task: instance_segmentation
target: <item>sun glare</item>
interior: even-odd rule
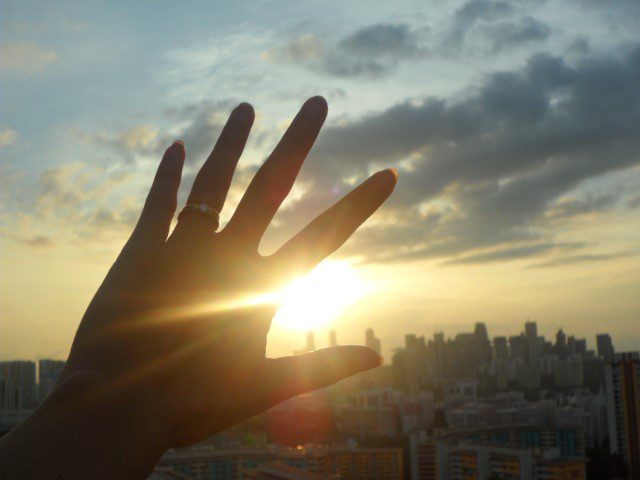
[[[274,325],[281,328],[308,331],[324,326],[340,315],[345,308],[355,303],[368,292],[369,287],[358,271],[345,261],[325,261],[320,264],[308,274],[295,280],[281,290],[278,296],[283,301],[274,319]]]

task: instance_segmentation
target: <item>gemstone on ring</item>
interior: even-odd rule
[[[219,225],[219,212],[209,206],[205,203],[198,204],[188,204],[179,212],[178,217],[179,222],[183,216],[189,212],[201,214],[208,217],[212,220],[214,225],[214,229],[217,229]]]

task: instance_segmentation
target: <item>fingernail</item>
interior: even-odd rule
[[[326,100],[323,96],[317,95],[318,96],[311,97],[306,103],[310,104],[314,110],[316,110],[320,112],[326,113],[328,109],[328,104]]]
[[[242,102],[233,110],[244,117],[247,117],[253,115],[253,108],[250,104],[246,102]]]
[[[398,174],[396,169],[392,168],[382,170],[378,171],[375,175],[379,176],[383,176],[391,180],[394,185],[397,183],[398,178]]]

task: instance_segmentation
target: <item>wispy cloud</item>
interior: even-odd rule
[[[0,71],[11,73],[28,74],[34,74],[42,72],[47,66],[53,63],[59,58],[56,50],[43,48],[32,42],[18,41],[16,42],[5,42],[0,44]]]

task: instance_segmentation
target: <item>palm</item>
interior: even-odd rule
[[[176,206],[176,198],[185,152],[181,144],[176,143],[166,151],[137,227],[86,312],[72,349],[66,374],[82,370],[96,371],[111,379],[112,388],[132,388],[144,397],[140,402],[152,401],[172,427],[172,444],[189,444],[253,415],[293,395],[330,384],[346,376],[377,365],[380,359],[370,350],[359,347],[340,347],[301,356],[272,359],[265,358],[266,337],[275,308],[274,304],[245,301],[271,289],[294,273],[310,268],[340,246],[367,217],[373,213],[392,191],[396,177],[388,171],[376,174],[311,223],[271,257],[261,257],[257,251],[261,237],[288,192],[326,116],[326,104],[322,98],[312,98],[305,104],[276,149],[258,172],[228,224],[221,232],[213,234],[208,218],[194,213],[184,217],[168,239],[169,228]],[[214,149],[197,176],[188,203],[206,203],[220,212],[253,120],[253,109],[243,104],[233,112]]]

